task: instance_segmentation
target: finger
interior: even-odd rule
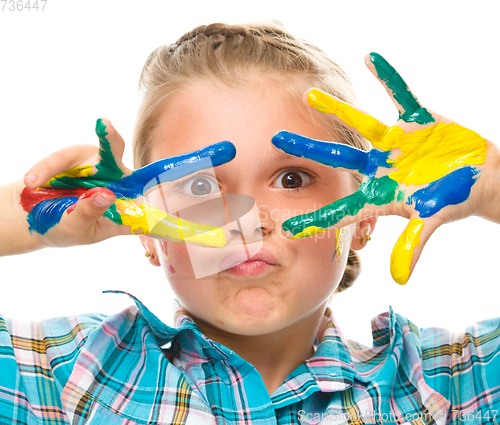
[[[285,221],[282,226],[285,236],[291,239],[295,239],[310,236],[314,234],[326,231],[333,226],[342,227],[372,216],[385,215],[385,207],[395,201],[399,192],[399,184],[387,176],[379,178],[373,178],[364,182],[356,192],[346,197],[340,199],[326,206],[311,213],[298,216]]]
[[[383,84],[399,112],[399,117],[406,122],[415,122],[419,124],[427,124],[435,121],[430,112],[422,106],[416,97],[412,92],[398,72],[379,54],[372,52],[365,57],[365,63],[376,78]]]
[[[145,193],[152,187],[164,182],[173,181],[200,170],[218,166],[230,161],[236,156],[236,150],[234,145],[229,142],[220,142],[189,153],[160,160],[134,171],[131,175],[124,178],[119,182],[106,186],[115,192],[130,198],[135,198]]]
[[[336,168],[360,173],[367,176],[374,176],[379,166],[389,168],[392,166],[387,161],[390,152],[382,151],[374,149],[369,152],[364,151],[345,144],[315,140],[293,133],[285,131],[281,131],[272,138],[272,143],[275,148],[291,155],[308,159]]]
[[[97,219],[103,216],[108,208],[114,201],[115,198],[113,193],[102,188],[97,188],[90,191],[87,191],[79,197],[73,196],[69,196],[53,198],[45,198],[31,207],[28,216],[28,221],[30,226],[30,230],[44,235],[49,230],[61,221],[64,213],[71,213],[71,219],[66,221],[66,226],[73,229],[72,233],[85,234],[88,227],[94,224]]]
[[[93,179],[117,181],[123,176],[125,171],[129,171],[123,166],[122,159],[125,145],[121,136],[111,124],[109,120],[99,118],[96,123],[95,131],[99,139],[99,162],[95,167],[99,170],[93,175]]]
[[[411,219],[406,228],[397,241],[392,252],[390,264],[392,277],[398,284],[402,285],[406,284],[413,271],[425,245],[433,233],[443,222],[435,218],[424,219],[417,217]]]
[[[182,241],[202,246],[215,247],[223,247],[227,245],[230,239],[230,235],[224,229],[208,225],[202,225],[185,220],[168,214],[158,209],[146,204],[138,204],[131,200],[121,199],[116,200],[117,209],[121,216],[121,220],[124,225],[130,226],[131,232],[137,235],[146,235],[161,239],[167,239],[173,241]]]
[[[340,120],[339,122],[350,130],[359,134],[363,137],[372,142],[377,142],[383,139],[389,130],[389,127],[370,115],[360,111],[348,104],[318,89],[314,88],[306,92],[307,103],[319,111],[328,114],[333,114]]]
[[[96,147],[91,145],[74,145],[51,154],[31,167],[24,177],[24,184],[28,187],[34,189],[42,186],[49,187],[48,181],[52,177],[64,172],[66,170],[73,169],[82,165],[82,160],[89,158],[96,153]],[[87,169],[89,173],[90,165],[80,168]]]

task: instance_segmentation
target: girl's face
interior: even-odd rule
[[[162,250],[157,242],[155,251],[158,255],[177,298],[185,309],[198,323],[215,331],[241,335],[261,335],[282,330],[310,317],[313,313],[323,313],[327,300],[341,280],[354,230],[349,228],[345,236],[342,256],[335,255],[335,231],[297,240],[287,240],[281,233],[281,223],[289,217],[324,206],[354,191],[352,177],[347,173],[277,151],[272,147],[271,137],[281,130],[291,131],[311,138],[331,140],[331,136],[320,125],[316,111],[309,111],[300,101],[281,95],[273,85],[255,81],[237,89],[205,84],[193,85],[176,94],[160,119],[151,153],[152,161],[189,152],[220,141],[230,141],[235,145],[237,153],[231,162],[214,169],[221,192],[225,194],[248,194],[256,200],[261,220],[255,231],[262,235],[263,248],[275,259],[268,265],[260,263],[249,274],[227,270],[199,279],[195,278],[186,245],[166,242]]]

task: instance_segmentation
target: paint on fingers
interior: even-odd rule
[[[351,105],[344,103],[317,89],[313,89],[307,93],[307,101],[309,105],[321,112],[328,114],[334,114],[347,125],[352,128],[357,130],[364,137],[370,141],[382,140],[386,135],[390,128],[375,118],[369,115],[359,111]]]
[[[416,247],[420,245],[420,234],[424,225],[424,221],[420,218],[413,218],[399,238],[392,252],[390,265],[391,267],[391,274],[393,278],[398,284],[402,285],[406,284],[410,276],[410,267],[412,262],[414,250]]]
[[[400,118],[406,122],[415,122],[419,124],[426,124],[436,121],[426,108],[422,107],[401,76],[382,56],[373,52],[370,55],[370,60],[374,65],[378,78],[384,83],[386,87],[392,94],[392,96],[401,107]]]

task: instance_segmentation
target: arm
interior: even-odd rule
[[[20,181],[11,184],[0,186],[0,256],[19,254],[37,250],[44,246],[42,238],[37,234],[31,234],[28,229],[27,213],[24,211],[19,203],[21,192],[26,186]]]

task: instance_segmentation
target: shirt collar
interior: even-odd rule
[[[123,294],[129,296],[134,302],[139,309],[160,346],[166,345],[182,333],[188,333],[190,358],[192,358],[193,350],[197,353],[199,361],[207,361],[210,359],[224,359],[232,355],[233,351],[207,337],[202,332],[191,317],[187,315],[178,301],[174,300],[172,308],[174,316],[174,327],[170,327],[163,322],[153,313],[138,299],[134,296],[124,291],[113,290],[103,291],[105,293]]]
[[[348,389],[353,383],[354,378],[365,383],[373,381],[383,367],[395,348],[397,338],[396,319],[393,309],[389,305],[389,310],[373,318],[371,322],[373,341],[373,348],[362,346],[345,338],[330,308],[326,309],[317,332],[315,342],[317,348],[314,355],[304,363],[321,391],[328,392]],[[190,344],[189,351],[192,357],[193,350],[199,354],[198,361],[207,361],[211,359],[225,359],[234,354],[232,350],[212,340],[203,334],[192,318],[188,315],[176,299],[173,303],[174,327],[167,326],[139,300],[134,296],[124,291],[110,290],[103,293],[110,293],[125,294],[132,299],[144,317],[160,346],[169,343],[182,332],[188,331]]]

